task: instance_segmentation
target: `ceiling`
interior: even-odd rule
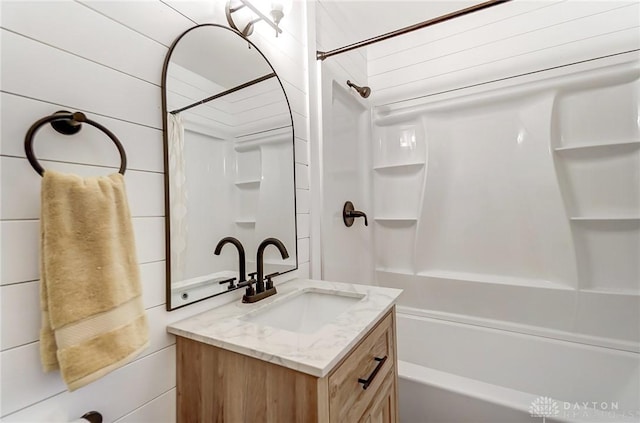
[[[401,0],[397,1],[391,0],[321,0],[322,3],[330,4],[340,10],[349,26],[349,34],[345,44],[349,44],[370,38],[424,21],[483,2],[483,0],[419,0],[407,1]],[[331,48],[337,48],[342,46],[331,46]]]

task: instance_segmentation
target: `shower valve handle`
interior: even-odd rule
[[[367,216],[364,212],[355,210],[352,201],[347,201],[343,207],[343,221],[346,226],[350,227],[353,225],[355,218],[362,217],[364,218],[364,222],[365,226],[368,226]]]

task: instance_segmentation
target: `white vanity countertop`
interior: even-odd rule
[[[319,377],[325,377],[333,368],[366,334],[384,314],[389,311],[402,291],[397,289],[305,279],[295,279],[290,281],[276,285],[277,294],[253,304],[243,304],[239,300],[172,324],[167,329],[170,333],[249,356]],[[241,319],[247,314],[272,303],[281,301],[308,288],[325,291],[342,292],[364,295],[362,299],[317,331],[313,333],[299,333],[262,325]]]

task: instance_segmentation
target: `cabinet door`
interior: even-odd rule
[[[397,418],[396,389],[396,381],[395,374],[392,370],[386,377],[384,381],[370,403],[369,407],[365,412],[360,420],[360,423],[398,423]]]
[[[395,367],[395,340],[393,314],[390,313],[375,327],[338,367],[329,376],[328,380],[330,408],[330,421],[338,423],[352,423],[357,421],[369,407],[374,397],[388,374],[392,373]],[[371,376],[377,367],[378,369],[370,385],[365,390],[358,379],[365,379]],[[376,359],[387,357],[386,361],[382,362]]]

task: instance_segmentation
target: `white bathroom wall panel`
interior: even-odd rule
[[[2,27],[35,40],[45,40],[49,46],[72,53],[85,59],[116,69],[121,72],[155,84],[159,83],[159,74],[156,64],[164,59],[166,48],[157,42],[122,25],[114,25],[111,19],[92,10],[80,3],[69,1],[43,2],[36,8],[29,2],[11,2],[3,8]],[[74,32],[84,28],[90,28],[97,33],[108,34],[108,37],[69,36]],[[50,17],[58,15],[67,17],[69,23],[63,27]],[[128,45],[127,49],[112,49],[113,45]],[[149,60],[138,60],[143,56]],[[30,16],[28,20],[24,19],[26,15]]]
[[[520,74],[527,73],[616,53],[637,49],[640,42],[640,12],[638,3],[627,1],[596,1],[590,2],[572,0],[565,2],[511,2],[446,23],[411,33],[394,40],[368,46],[369,76],[376,104],[383,104],[405,99],[432,94]]]
[[[65,51],[49,47],[41,42],[30,39],[3,29],[2,34],[2,49],[1,56],[3,67],[1,79],[3,91],[22,96],[63,105],[95,115],[103,115],[156,128],[161,128],[160,98],[161,94],[159,86],[138,79]],[[69,89],[69,80],[73,82],[80,89]],[[2,10],[6,7],[14,3],[5,3]]]
[[[308,166],[300,163],[295,163],[296,175],[296,179],[295,184],[297,189],[309,189]]]
[[[43,404],[36,404],[35,410],[23,409],[2,419],[7,422],[23,422],[70,421],[82,415],[91,409],[102,412],[105,422],[111,422],[172,389],[175,385],[175,346],[171,345],[144,358],[133,362],[109,374],[99,384],[95,383],[71,393],[64,391],[64,387],[52,373],[46,382],[36,374],[40,369],[29,364],[38,357],[38,344],[18,348],[21,353],[12,364],[18,369],[13,376],[16,380],[12,392],[19,392],[26,396],[16,399],[17,403],[35,399],[45,400]],[[21,367],[33,367],[34,371],[19,371]],[[172,416],[167,416],[166,421],[173,421]],[[136,383],[136,388],[132,389],[132,383]]]
[[[239,293],[227,294],[169,313],[164,310],[165,292],[163,174],[160,79],[164,57],[174,39],[196,23],[215,22],[226,25],[223,1],[163,2],[112,2],[108,1],[52,2],[2,2],[2,44],[0,170],[2,187],[0,232],[2,269],[0,282],[1,320],[1,388],[0,415],[5,422],[71,421],[91,409],[99,410],[108,422],[158,421],[169,422],[175,420],[175,355],[174,338],[165,332],[166,325],[226,302],[239,300]],[[128,158],[127,182],[146,306],[151,328],[151,345],[141,356],[128,365],[73,393],[67,392],[57,372],[46,374],[40,370],[38,332],[40,314],[38,310],[39,179],[26,161],[23,147],[24,133],[34,121],[58,110],[82,111],[114,132],[124,144]],[[293,109],[297,151],[303,151],[308,143],[307,69],[306,27],[297,22],[286,23],[283,27],[302,32],[274,37],[271,31],[258,31],[252,39],[274,64],[283,81]],[[117,152],[99,131],[85,125],[80,135],[70,138],[57,134],[48,127],[40,129],[34,143],[36,154],[45,167],[85,175],[112,173],[119,165]],[[309,192],[307,183],[296,190],[299,213],[309,216]],[[301,154],[295,171],[308,172],[308,155]],[[291,16],[306,16],[304,2],[295,2]],[[309,264],[301,260],[297,276],[309,276]],[[309,237],[299,239],[303,255],[307,257]]]
[[[166,416],[171,416],[176,415],[176,389],[172,388],[171,390],[157,397],[135,410],[114,422],[115,423],[129,423],[152,422],[161,422],[166,420]]]
[[[81,4],[108,18],[169,48],[178,36],[195,23],[188,18],[170,7],[165,3],[152,1],[144,2],[132,2],[124,8],[116,2],[108,0],[78,0]],[[214,8],[210,8],[211,18],[216,17]],[[202,9],[202,5],[194,5]],[[157,75],[158,81],[161,75]]]
[[[26,158],[3,157],[0,158],[2,162],[2,178],[12,179],[12,183],[4,186],[1,195],[2,203],[1,208],[2,218],[6,220],[23,219],[39,219],[40,191],[39,183],[41,178],[33,169]],[[163,190],[164,174],[157,172],[129,170],[126,173],[126,185],[131,215],[135,217],[164,217],[164,194]],[[47,160],[38,160],[44,168],[61,172],[72,173],[82,176],[103,175],[115,172],[117,168],[107,168],[85,165],[66,163],[51,162]],[[43,134],[43,142],[48,142]],[[20,201],[14,200],[20,197]]]
[[[295,142],[295,162],[305,165],[309,165],[308,141],[300,138],[296,137]]]
[[[310,214],[310,203],[309,190],[300,188],[296,188],[296,209],[299,214]]]
[[[344,46],[350,35],[348,32],[349,22],[342,13],[339,2],[323,1],[317,1],[316,8],[316,22],[317,26],[316,35],[317,50],[322,51],[327,51]],[[339,69],[338,73],[347,77],[342,83],[346,83],[346,79],[351,79],[356,85],[366,85],[367,77],[367,52],[363,49],[359,49],[353,51],[331,57],[327,62]]]
[[[1,302],[4,316],[10,316],[1,320],[1,327],[0,350],[4,351],[18,346],[37,341],[39,337],[40,323],[39,313],[32,312],[39,309],[39,281],[33,281],[1,286],[2,295]],[[164,279],[165,267],[164,261],[159,261],[139,265],[143,290],[143,303],[147,309],[163,305],[165,301],[165,293],[164,286],[156,281]],[[16,320],[22,323],[16,326]]]
[[[297,234],[298,238],[309,238],[310,230],[310,220],[308,214],[299,214],[297,221]]]
[[[639,352],[640,332],[640,202],[638,198],[640,171],[640,135],[637,123],[640,92],[640,68],[637,53],[633,52],[483,86],[481,90],[472,89],[375,108],[374,126],[382,141],[400,147],[408,141],[402,130],[409,122],[423,122],[426,142],[425,185],[412,182],[408,169],[401,183],[407,188],[405,206],[419,198],[417,219],[393,219],[393,204],[376,201],[376,208],[391,216],[380,220],[376,225],[377,279],[380,284],[406,289],[399,303],[412,309],[409,313]],[[374,167],[374,196],[387,196],[395,180]],[[396,173],[403,167],[390,167]],[[593,131],[581,128],[579,122]]]
[[[60,134],[49,127],[42,127],[37,133],[33,145],[39,159],[73,163],[86,161],[89,156],[91,165],[119,168],[119,154],[112,144],[104,141],[104,133],[90,126],[85,126],[82,133],[84,142],[74,144],[74,148],[68,148],[70,140],[67,136]],[[3,142],[0,145],[0,153],[5,156],[26,157],[23,142],[26,128],[30,127],[38,117],[49,115],[53,107],[57,110],[72,109],[70,105],[32,99],[2,92],[0,98],[3,107],[0,112],[3,124],[0,130],[0,135]],[[127,153],[127,169],[163,173],[162,130],[100,115],[100,122],[116,134],[127,134],[119,138]]]
[[[37,280],[39,276],[38,251],[39,239],[39,220],[2,220],[0,223],[2,244],[12,248],[3,248],[0,254],[3,264],[0,285]],[[164,246],[164,217],[133,217],[132,219],[138,258],[139,263],[144,263],[163,260],[165,255]]]

